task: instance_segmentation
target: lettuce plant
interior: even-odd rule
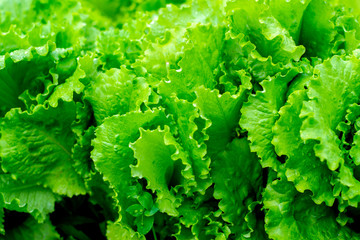
[[[3,239],[110,239],[200,239],[273,239],[277,240],[308,239],[359,239],[360,201],[360,5],[357,1],[343,0],[130,0],[123,1],[70,0],[0,0],[0,234]]]

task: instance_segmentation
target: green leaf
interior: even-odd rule
[[[103,210],[103,214],[106,219],[116,219],[118,216],[118,209],[115,202],[115,193],[114,189],[110,186],[109,182],[105,182],[102,175],[97,171],[91,172],[91,177],[86,179],[85,181],[87,189],[89,189],[89,202],[94,205],[99,205]]]
[[[146,192],[143,193],[143,194],[138,197],[138,199],[140,203],[145,209],[150,210],[152,209],[153,205],[153,199],[150,193]]]
[[[85,179],[90,177],[90,172],[93,167],[93,163],[91,159],[90,155],[92,148],[91,142],[95,135],[95,128],[96,127],[92,126],[80,133],[81,135],[77,137],[77,141],[72,150],[72,157],[74,161],[74,164],[73,164],[75,171]]]
[[[141,240],[145,240],[145,237],[142,235],[136,232],[126,225],[120,222],[116,222],[114,223],[112,222],[108,222],[106,234],[107,239],[111,240],[126,239]]]
[[[6,172],[10,172],[12,176],[24,181],[28,180],[50,188],[56,193],[71,196],[81,194],[85,194],[84,182],[74,169],[71,151],[74,144],[74,136],[71,130],[71,125],[75,118],[75,107],[74,103],[62,103],[56,108],[46,107],[39,105],[35,107],[33,113],[22,112],[18,109],[13,109],[4,117],[4,123],[1,127],[2,136],[0,141],[2,162],[2,167]]]
[[[97,128],[96,133],[96,137],[92,143],[94,149],[91,153],[91,157],[95,164],[96,169],[102,173],[104,180],[110,182],[110,186],[115,189],[117,196],[118,206],[121,212],[121,216],[126,219],[125,210],[131,205],[136,202],[128,198],[130,187],[134,185],[136,180],[131,177],[131,172],[130,165],[135,163],[133,151],[129,146],[130,143],[136,141],[140,134],[139,129],[164,124],[167,120],[163,111],[157,109],[153,111],[139,112],[132,112],[121,116],[117,115],[105,119],[104,123]]]
[[[100,60],[104,65],[104,69],[119,68],[124,61],[125,56],[124,55],[129,41],[127,37],[126,31],[117,29],[110,28],[109,30],[103,31],[98,35],[96,42],[96,46],[97,50],[101,55]]]
[[[224,59],[233,64],[234,69],[242,69],[239,71],[244,71],[249,72],[250,77],[259,82],[265,79],[269,76],[273,76],[277,73],[282,71],[284,67],[281,62],[277,63],[273,63],[271,55],[267,57],[263,57],[256,51],[256,46],[252,43],[242,34],[236,34],[231,32],[227,34],[223,52],[225,55]],[[245,82],[241,84],[245,87],[250,84],[244,78]]]
[[[350,105],[346,112],[345,118],[340,122],[336,128],[336,129],[342,133],[341,139],[342,143],[342,148],[346,148],[350,147],[351,143],[351,140],[352,140],[354,144],[356,140],[356,132],[358,129],[357,124],[357,120],[360,116],[360,106],[356,103]],[[348,139],[349,134],[353,135],[353,139],[352,139]],[[355,163],[355,158],[354,161]]]
[[[177,28],[185,28],[192,24],[190,23],[201,24],[206,24],[210,23],[214,25],[223,25],[224,12],[224,8],[225,4],[223,1],[215,1],[193,0],[190,5],[185,4],[181,6],[177,6],[172,4],[165,8],[160,10],[159,14],[154,17],[151,29],[151,32],[154,37],[158,37],[163,34],[164,34],[166,29]]]
[[[313,193],[312,199],[318,204],[325,202],[327,206],[332,206],[335,199],[332,193],[332,187],[330,183],[332,174],[325,164],[320,161],[314,154],[314,142],[303,143],[300,139],[300,130],[302,123],[302,119],[299,117],[304,100],[307,100],[306,91],[304,90],[299,90],[293,92],[289,97],[287,103],[279,111],[280,117],[273,128],[274,137],[272,143],[275,147],[276,153],[280,156],[284,155],[288,157],[285,162],[286,176],[289,181],[293,182],[297,190],[302,193],[306,190],[311,190]]]
[[[335,39],[336,33],[335,27],[333,22],[331,21],[335,14],[335,12],[327,2],[323,0],[312,0],[309,4],[303,15],[303,21],[299,40],[300,44],[304,45],[306,49],[306,55],[312,57],[319,57],[325,59],[329,57],[332,49],[334,45],[333,40]]]
[[[296,69],[291,69],[284,75],[278,74],[275,78],[271,78],[260,83],[263,89],[264,90],[256,92],[256,95],[250,95],[248,101],[244,105],[241,110],[240,126],[244,129],[248,131],[248,138],[251,142],[250,147],[252,151],[257,153],[261,160],[262,167],[272,167],[276,172],[280,163],[277,159],[277,156],[275,152],[274,147],[271,143],[273,138],[272,127],[278,118],[279,116],[278,112],[280,108],[284,104],[287,90],[287,85],[294,77],[298,73]]]
[[[65,82],[55,87],[51,95],[48,100],[50,106],[55,107],[57,106],[60,99],[66,102],[69,102],[73,101],[74,97],[74,93],[79,94],[83,92],[84,86],[79,80],[85,77],[85,72],[78,66],[71,76],[68,77],[65,81]],[[71,63],[76,65],[80,61],[75,61],[74,59],[70,59]],[[64,70],[60,70],[61,73],[61,71],[65,71],[65,74],[68,74],[68,69]],[[74,66],[70,66],[71,69]],[[68,58],[67,61],[69,61]],[[59,65],[56,66],[59,67]],[[59,69],[56,70],[59,71]]]
[[[144,216],[149,217],[149,216],[153,216],[155,214],[159,211],[158,207],[155,205],[153,205],[151,209],[147,210],[144,212]]]
[[[172,97],[165,101],[168,111],[173,115],[176,122],[177,130],[182,146],[188,155],[189,162],[183,162],[184,165],[188,165],[181,172],[186,180],[184,183],[184,188],[186,193],[193,191],[198,191],[203,194],[204,194],[207,188],[211,186],[210,171],[209,167],[210,165],[210,158],[206,156],[207,152],[205,141],[208,137],[205,131],[208,129],[210,123],[202,118],[200,116],[199,110],[191,103],[185,100],[178,99],[177,97]]]
[[[212,166],[212,176],[215,184],[214,189],[214,198],[220,200],[219,207],[223,212],[222,217],[225,221],[231,223],[230,229],[233,234],[238,237],[246,234],[251,231],[244,220],[246,215],[249,213],[248,206],[259,197],[262,190],[262,169],[257,157],[256,154],[250,152],[249,144],[245,137],[241,139],[234,139],[223,152],[213,158]]]
[[[220,62],[220,50],[223,44],[224,30],[222,27],[214,27],[211,25],[198,25],[192,28],[188,28],[189,42],[184,53],[183,57],[178,64],[179,69],[168,69],[168,81],[162,81],[159,86],[159,90],[160,94],[169,97],[173,95],[177,96],[180,99],[184,99],[190,101],[194,100],[194,90],[198,87],[203,85],[204,86],[212,89],[215,84],[213,73],[214,70]]]
[[[309,100],[304,103],[300,116],[304,120],[301,129],[301,138],[305,141],[316,140],[320,142],[314,146],[316,156],[322,161],[326,161],[330,170],[335,170],[344,162],[343,155],[339,147],[340,141],[336,133],[336,127],[345,117],[347,108],[352,104],[357,102],[360,91],[360,87],[359,78],[357,74],[360,70],[360,61],[354,57],[344,60],[338,56],[336,56],[315,67],[316,74],[310,82],[308,94]]]
[[[315,155],[323,162],[327,164],[328,168],[332,171],[331,184],[334,185],[333,195],[337,197],[339,201],[339,210],[344,211],[347,206],[357,206],[360,201],[360,196],[358,193],[360,183],[357,179],[351,162],[348,158],[348,152],[342,148],[342,141],[339,135],[339,130],[344,132],[348,131],[346,125],[342,122],[353,117],[347,111],[355,111],[354,106],[358,101],[358,96],[360,92],[360,87],[358,75],[360,64],[358,59],[353,56],[343,59],[336,55],[330,59],[315,67],[316,74],[310,82],[308,93],[309,100],[304,102],[300,117],[304,119],[300,130],[302,140],[306,142],[312,142],[316,141],[314,148]]]
[[[240,109],[244,101],[245,96],[247,96],[243,94],[233,95],[227,92],[221,95],[218,90],[211,90],[203,87],[199,87],[195,92],[198,98],[194,101],[194,105],[199,108],[202,117],[211,121],[211,126],[205,131],[209,135],[209,139],[206,143],[208,148],[208,153],[210,156],[224,150],[226,146],[231,140],[234,136],[235,128],[238,124],[240,117]]]
[[[0,35],[0,55],[4,55],[7,52],[11,52],[15,50],[22,49],[26,49],[31,46],[28,40],[28,36],[24,35],[18,34],[15,25],[11,25],[9,30],[5,33],[1,32]]]
[[[144,52],[144,56],[138,64],[147,69],[145,70],[152,75],[156,80],[157,84],[161,79],[166,79],[167,77],[168,68],[177,68],[176,64],[180,61],[183,53],[182,50],[185,44],[186,40],[183,29],[173,29],[170,31],[166,31],[164,35],[164,40],[160,41],[150,44]]]
[[[135,219],[135,223],[137,227],[137,231],[141,234],[145,234],[149,232],[153,226],[154,222],[154,216],[144,217],[146,216],[140,216]]]
[[[353,145],[350,151],[350,154],[353,160],[356,165],[360,165],[360,135],[360,131],[357,131],[355,135],[354,134]]]
[[[44,222],[48,214],[54,211],[55,200],[58,199],[51,190],[37,185],[37,184],[29,182],[30,183],[24,183],[18,180],[13,180],[9,174],[0,174],[0,192],[4,200],[3,206],[7,209],[16,211],[29,213],[40,223]]]
[[[237,35],[241,33],[247,36],[252,43],[256,45],[257,52],[263,57],[271,56],[274,63],[281,62],[285,64],[292,60],[299,61],[300,57],[304,54],[305,50],[304,46],[297,46],[294,40],[291,36],[288,29],[284,28],[285,25],[282,17],[280,17],[281,23],[273,16],[269,7],[269,3],[262,1],[258,1],[250,0],[252,1],[239,0],[237,1],[230,1],[227,5],[226,10],[230,17],[230,26],[231,32]],[[300,20],[295,18],[290,21],[296,25],[300,25]],[[301,9],[305,8],[295,8],[296,10],[300,10],[300,13],[292,16],[291,17],[298,15],[302,16]],[[295,34],[292,28],[291,33]],[[276,2],[272,5],[275,5],[279,2]],[[278,15],[275,9],[275,15]],[[297,16],[298,19],[302,17]]]
[[[335,177],[333,178],[331,182],[334,186],[334,190],[333,194],[338,197],[339,201],[339,209],[342,213],[348,206],[357,207],[360,201],[360,193],[359,195],[360,183],[356,176],[356,169],[353,169],[351,165],[344,164],[340,167],[339,172],[334,173]]]
[[[294,41],[298,44],[301,30],[303,27],[303,17],[306,10],[311,0],[297,1],[276,0],[269,2],[269,7],[271,12],[274,16],[280,23],[282,27],[288,30],[290,34]]]
[[[144,178],[147,180],[147,188],[157,193],[157,203],[161,212],[165,212],[173,217],[179,215],[176,209],[179,205],[176,198],[169,188],[171,180],[173,185],[180,184],[178,177],[180,174],[182,166],[177,161],[184,156],[181,155],[181,150],[175,140],[170,133],[168,127],[165,127],[164,131],[158,128],[152,131],[140,129],[140,136],[138,140],[130,145],[134,152],[134,155],[137,160],[137,164],[135,166],[131,166],[131,173],[133,177]]]
[[[127,212],[133,216],[135,217],[139,217],[139,216],[143,215],[143,213],[144,209],[142,205],[138,204],[134,204],[130,206],[126,209],[126,213]]]
[[[143,78],[138,78],[130,71],[123,67],[120,69],[112,69],[100,74],[90,83],[90,87],[85,90],[85,97],[91,104],[94,110],[95,118],[98,124],[102,123],[105,118],[118,114],[122,115],[128,112],[140,110],[140,105],[147,100],[151,92],[151,90]]]
[[[263,195],[263,200],[265,211],[265,229],[271,239],[281,240],[282,239],[336,239],[355,239],[360,237],[347,227],[341,227],[336,220],[336,214],[329,208],[323,204],[319,205],[315,204],[307,193],[303,194],[297,192],[292,183],[288,182],[285,180],[276,180],[267,186]]]
[[[359,48],[360,42],[359,34],[360,32],[360,25],[357,21],[355,16],[350,15],[347,15],[343,16],[339,16],[336,20],[335,24],[338,29],[342,29],[344,38],[337,41],[344,44],[345,53],[350,54],[355,50]],[[341,46],[340,44],[339,49]]]
[[[188,199],[183,202],[179,209],[180,217],[180,224],[177,224],[179,228],[178,231],[173,235],[178,239],[228,239],[231,232],[227,224],[223,222],[219,216],[221,212],[209,204],[204,203],[199,206],[191,199]]]
[[[249,232],[243,235],[243,239],[262,239],[267,240],[270,238],[269,237],[265,230],[264,218],[260,215],[263,212],[260,210],[260,206],[261,206],[259,201],[255,201],[257,202],[252,202],[248,207],[249,212],[246,214],[245,219],[250,230]]]
[[[44,98],[40,95],[48,95],[53,83],[57,84],[57,79],[52,77],[49,70],[56,65],[49,53],[55,49],[54,43],[50,43],[42,47],[36,48],[22,49],[15,51],[10,54],[8,53],[4,56],[0,57],[0,113],[2,117],[10,108],[19,107],[24,108],[25,104],[20,99],[29,95],[30,101],[36,98]]]

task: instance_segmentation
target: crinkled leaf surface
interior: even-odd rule
[[[300,130],[302,123],[302,119],[299,117],[303,103],[307,98],[305,90],[299,90],[294,92],[290,95],[286,104],[279,110],[280,117],[273,128],[274,137],[272,142],[275,147],[276,152],[279,156],[286,155],[287,157],[285,164],[286,172],[286,176],[289,181],[293,182],[298,191],[303,192],[310,189],[313,193],[313,200],[318,203],[324,202],[328,205],[332,205],[335,199],[332,193],[332,187],[330,183],[332,174],[325,164],[320,161],[315,155],[313,148],[314,146],[314,142],[308,142],[304,144],[300,139]]]
[[[360,2],[349,0],[128,0],[121,1],[75,0],[1,0],[0,5],[0,227],[1,239],[202,239],[224,240],[229,239],[360,239],[358,233],[360,190],[360,132],[359,82],[360,34]]]
[[[2,168],[13,176],[24,181],[28,180],[42,185],[51,189],[56,193],[71,196],[86,193],[85,189],[83,179],[78,175],[73,167],[71,149],[74,143],[74,136],[70,127],[75,118],[75,107],[73,103],[63,103],[56,108],[40,106],[34,109],[34,113],[23,112],[19,109],[14,109],[7,113],[1,129],[2,136],[1,141],[1,146]]]
[[[144,113],[140,112],[134,112],[123,115],[122,116],[116,115],[106,119],[103,124],[99,126],[96,132],[96,137],[93,141],[94,150],[92,151],[91,156],[94,161],[96,168],[102,173],[104,180],[109,181],[117,194],[118,203],[121,211],[125,211],[128,206],[132,203],[128,200],[129,192],[129,187],[133,185],[135,180],[131,176],[131,172],[130,165],[135,164],[134,154],[129,144],[137,140],[140,133],[140,127],[146,128],[144,127],[158,126],[158,124],[163,124],[166,120],[164,112],[160,110],[156,110],[152,111],[148,111]]]
[[[43,222],[46,218],[48,214],[54,211],[55,200],[57,199],[56,195],[49,189],[39,186],[35,183],[24,183],[18,180],[15,180],[11,178],[10,174],[1,174],[0,177],[1,181],[0,186],[0,192],[4,200],[4,206],[6,209],[29,213],[39,222]]]
[[[222,218],[227,222],[232,223],[230,228],[237,238],[242,235],[246,235],[249,231],[248,227],[245,221],[243,221],[248,212],[248,206],[260,196],[262,180],[262,169],[257,157],[256,154],[250,152],[249,144],[245,138],[240,139],[234,139],[225,150],[215,157],[212,164],[212,176],[215,184],[214,189],[214,197],[220,200],[219,207],[223,212]],[[240,220],[243,224],[238,224]]]
[[[140,129],[140,136],[138,140],[130,145],[134,152],[134,156],[137,160],[137,164],[131,167],[131,173],[133,177],[144,178],[147,180],[147,188],[148,188],[157,193],[157,201],[160,211],[166,212],[170,215],[178,215],[176,208],[177,206],[175,197],[169,190],[170,181],[179,181],[175,176],[180,174],[181,169],[181,165],[176,162],[180,151],[179,147],[175,140],[171,135],[167,127],[164,131],[157,129],[152,131]]]
[[[221,95],[218,91],[214,90],[212,91],[203,87],[199,87],[196,91],[197,98],[194,102],[195,106],[199,108],[201,116],[211,121],[211,125],[206,132],[209,136],[209,140],[206,142],[209,155],[222,151],[230,140],[234,137],[234,130],[238,123],[240,116],[240,109],[242,105],[245,97],[239,94],[234,96],[228,93]]]
[[[297,192],[292,183],[282,180],[276,180],[267,186],[263,195],[264,208],[266,212],[265,217],[265,228],[270,238],[279,239],[348,239],[357,239],[359,236],[346,227],[342,228],[336,221],[336,215],[331,210],[324,205],[318,205],[313,202],[308,194],[301,194]]]
[[[334,170],[344,161],[339,145],[340,140],[336,134],[335,129],[338,124],[345,116],[347,108],[352,104],[356,102],[360,92],[360,88],[358,72],[360,71],[360,61],[354,57],[344,60],[336,56],[315,67],[315,70],[318,70],[318,76],[310,82],[308,94],[309,101],[305,101],[300,117],[305,118],[301,130],[301,138],[306,141],[313,139],[320,141],[315,146],[315,154],[323,161],[327,161],[329,169]]]
[[[90,87],[85,92],[85,97],[91,104],[94,110],[95,119],[98,123],[102,123],[105,118],[117,114],[124,114],[131,111],[135,111],[139,110],[142,103],[147,100],[151,92],[149,87],[143,78],[137,78],[128,70],[124,68],[118,69],[115,68],[98,75],[90,84]]]
[[[240,126],[248,131],[248,137],[251,143],[250,147],[252,151],[256,152],[261,159],[261,163],[263,167],[271,167],[277,170],[279,163],[274,147],[271,143],[273,137],[272,128],[273,125],[279,116],[278,112],[280,108],[284,103],[287,89],[287,85],[293,78],[298,73],[293,69],[283,76],[281,75],[265,80],[261,83],[263,90],[259,91],[254,95],[250,95],[248,101],[244,105],[241,110]]]

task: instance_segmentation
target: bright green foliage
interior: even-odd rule
[[[6,209],[29,213],[36,219],[40,222],[43,222],[48,214],[54,210],[54,206],[56,198],[56,195],[50,190],[37,185],[35,182],[24,183],[20,181],[12,179],[9,174],[1,174],[1,190],[4,201],[3,205]]]
[[[263,197],[264,208],[267,209],[265,215],[265,228],[270,238],[277,239],[351,239],[358,239],[359,236],[346,227],[341,227],[337,222],[335,213],[324,205],[318,205],[313,202],[308,194],[302,194],[296,191],[292,184],[284,180],[275,180],[266,187]]]
[[[261,84],[263,91],[259,91],[254,95],[250,95],[247,102],[246,102],[241,110],[242,116],[240,122],[241,127],[248,131],[248,137],[251,142],[252,151],[256,152],[261,159],[262,167],[268,167],[273,166],[277,171],[279,163],[275,154],[274,147],[271,143],[272,137],[273,139],[272,127],[278,117],[278,112],[280,108],[284,103],[284,98],[286,97],[287,85],[289,81],[291,81],[296,74],[296,71],[292,71],[283,76],[280,74],[273,78],[263,80]]]
[[[163,132],[159,129],[146,131],[140,128],[140,137],[136,142],[130,145],[134,152],[134,156],[137,160],[137,164],[135,166],[131,166],[131,176],[139,178],[145,178],[148,184],[147,187],[157,194],[157,203],[161,212],[165,212],[170,215],[177,216],[179,212],[175,211],[177,206],[175,197],[169,190],[170,181],[179,181],[177,184],[180,184],[180,179],[171,179],[180,175],[181,167],[177,162],[179,155],[182,155],[179,150],[175,140],[169,133],[169,128],[167,127]]]
[[[138,235],[135,231],[128,227],[124,226],[120,223],[112,223],[110,222],[107,227],[107,231],[106,233],[107,239],[111,240],[124,239],[132,239],[136,240],[139,239],[144,239],[144,237],[139,234]]]
[[[146,102],[151,92],[151,90],[146,82],[144,78],[137,78],[128,70],[124,66],[120,69],[114,68],[98,75],[91,82],[89,88],[85,90],[85,97],[90,103],[93,109],[95,118],[98,124],[102,123],[105,118],[117,114],[124,114],[127,112],[140,110],[140,105],[144,102]]]
[[[206,143],[207,143],[207,150],[209,155],[221,152],[231,140],[235,134],[235,129],[239,120],[240,116],[240,110],[241,106],[244,101],[244,97],[239,94],[234,96],[232,96],[227,92],[222,95],[221,96],[218,90],[214,90],[212,91],[203,87],[201,87],[196,90],[197,99],[194,101],[194,105],[199,108],[201,116],[206,119],[209,119],[211,123],[210,127],[208,128],[206,132],[209,136],[209,138]],[[244,95],[247,94],[243,92],[240,94]]]
[[[74,171],[71,149],[75,141],[73,132],[71,130],[71,125],[75,118],[75,108],[74,103],[64,103],[55,108],[46,108],[42,105],[35,106],[33,113],[22,112],[18,109],[13,109],[7,113],[3,120],[3,125],[1,129],[1,149],[2,167],[5,172],[10,172],[13,178],[18,179],[25,182],[30,181],[51,189],[56,193],[71,196],[85,193],[84,183],[83,179]]]
[[[255,203],[256,205],[256,200],[261,197],[262,185],[262,170],[257,158],[256,154],[250,152],[249,145],[245,138],[235,139],[229,144],[227,149],[220,153],[214,160],[212,164],[212,174],[214,182],[214,198],[220,200],[219,207],[223,212],[222,217],[225,221],[231,223],[230,228],[233,235],[237,238],[246,238],[250,236],[254,239],[256,235],[260,238],[261,235],[265,236],[264,230],[259,229],[255,229],[255,233],[250,230],[251,227],[248,221],[249,215],[254,214],[251,210],[251,205]],[[239,224],[238,219],[245,219],[245,221],[240,222]],[[261,221],[261,219],[256,219],[256,221]]]
[[[351,0],[27,0],[0,0],[0,239],[111,239],[176,239],[180,240],[273,239],[277,240],[360,239],[360,2]]]
[[[306,190],[311,190],[313,194],[313,200],[317,203],[326,202],[327,205],[332,205],[335,199],[332,193],[332,187],[330,183],[331,177],[331,171],[327,168],[325,163],[323,163],[316,158],[314,152],[314,142],[308,142],[305,144],[300,139],[301,118],[299,117],[303,101],[307,98],[305,90],[299,90],[294,92],[289,96],[288,101],[279,111],[280,117],[273,128],[274,137],[272,142],[278,155],[286,155],[288,158],[285,164],[286,168],[286,172],[285,173],[288,180],[293,182],[298,191],[303,192]]]

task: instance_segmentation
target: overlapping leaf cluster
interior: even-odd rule
[[[4,239],[214,239],[360,239],[358,232],[360,189],[360,7],[356,1],[294,0],[194,0],[190,1],[164,0],[105,1],[87,0],[2,0],[0,4],[0,153],[1,161],[0,184],[0,231]]]

